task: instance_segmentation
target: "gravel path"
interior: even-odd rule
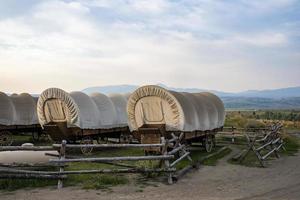
[[[0,200],[12,200],[16,199],[21,200],[51,200],[55,199],[64,200],[70,199],[74,200],[97,199],[104,199],[141,200],[139,199],[148,200],[159,199],[186,200],[195,199],[199,200],[203,199],[208,200],[266,200],[264,199],[296,200],[300,200],[300,154],[292,157],[283,157],[277,160],[273,160],[268,168],[250,168],[228,164],[226,161],[227,157],[220,161],[216,167],[206,166],[201,167],[200,170],[190,173],[174,185],[169,186],[161,183],[156,187],[148,186],[141,192],[137,186],[129,185],[113,188],[113,191],[107,192],[92,190],[87,191],[76,188],[65,188],[60,191],[51,188],[31,190],[21,190],[11,193],[0,193]]]

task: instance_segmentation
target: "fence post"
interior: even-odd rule
[[[232,143],[235,143],[235,131],[234,126],[230,127],[232,128]]]
[[[168,155],[168,147],[169,143],[168,140],[166,140],[163,136],[161,139],[162,144],[164,144],[162,151],[162,155]],[[172,174],[170,171],[168,174],[168,184],[173,184],[173,181]],[[164,163],[166,169],[169,169],[170,168],[170,164],[169,160],[165,160]]]
[[[61,145],[59,158],[60,160],[64,160],[65,159],[66,149],[66,142],[67,144],[66,140],[63,140]],[[58,182],[57,188],[60,189],[64,188],[63,187],[63,179],[59,179]],[[59,172],[60,170],[60,172],[64,172],[64,165],[61,165],[60,168]]]

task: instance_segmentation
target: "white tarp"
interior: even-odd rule
[[[127,120],[127,110],[126,110],[128,99],[127,97],[129,96],[128,94],[122,95],[124,94],[111,94],[109,95],[108,95],[112,102],[113,102],[116,114],[116,122],[118,125],[122,125],[122,126],[126,125],[126,126],[128,125]]]
[[[112,98],[106,96],[105,94],[95,93],[89,96],[81,92],[74,92],[68,93],[60,89],[56,88],[51,88],[46,90],[40,95],[37,108],[38,112],[38,117],[39,121],[42,126],[49,123],[54,122],[67,122],[67,127],[78,127],[82,129],[103,129],[123,127],[127,126],[127,119],[125,123],[119,119],[127,118],[126,111],[126,107],[127,99],[122,95],[112,95]],[[124,100],[126,102],[121,102]]]
[[[7,126],[12,125],[14,124],[15,114],[15,109],[12,101],[11,98],[4,93],[0,92],[0,125],[4,125]]]
[[[118,124],[117,119],[117,115],[114,104],[113,103],[111,99],[107,96],[103,94],[99,93],[94,93],[89,96],[94,100],[94,101],[98,108],[99,112],[100,123],[105,127],[110,128],[112,128]]]
[[[26,93],[21,93],[23,94],[14,94],[10,96],[15,108],[15,115],[14,124],[17,125],[29,125],[38,124],[37,115],[36,108],[37,110],[36,102],[34,98],[30,95]]]
[[[167,131],[208,131],[223,127],[225,118],[225,110],[222,101],[215,95],[207,92],[201,93],[191,93],[170,91],[158,86],[150,86],[139,87],[129,98],[127,106],[128,120],[129,126],[132,131],[136,130],[145,124],[165,124]]]
[[[36,108],[36,102],[34,98],[30,95],[26,93],[19,94],[14,94],[10,96],[8,96],[5,94],[0,92],[0,125],[6,125],[4,126],[15,125],[31,125],[38,124]]]

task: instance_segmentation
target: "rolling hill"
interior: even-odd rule
[[[223,101],[227,109],[300,109],[300,87],[294,87],[278,89],[270,90],[254,90],[235,93],[221,92],[223,91],[208,90],[196,88],[179,88],[169,87],[162,84],[158,84],[158,85],[171,90],[182,92],[198,92],[209,91],[214,93],[219,96]],[[134,85],[112,85],[110,86],[89,87],[83,90],[82,91],[88,94],[96,92],[99,92],[107,94],[114,93],[125,93],[132,92],[140,86]]]

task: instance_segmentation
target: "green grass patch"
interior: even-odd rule
[[[65,186],[79,186],[83,188],[84,189],[107,189],[110,187],[118,185],[126,184],[130,181],[128,179],[125,175],[103,174],[84,174],[80,175],[70,175],[66,181],[65,182]]]
[[[190,155],[194,162],[195,161],[201,161],[203,157],[208,156],[208,155],[216,152],[222,148],[218,146],[214,148],[212,152],[209,153],[204,150],[205,149],[193,150],[191,151],[191,155]],[[227,155],[231,152],[231,149],[228,149],[218,154],[203,161],[202,164],[211,166],[216,165],[218,161]],[[177,164],[176,167],[178,170],[182,169],[191,164],[189,160],[188,159],[184,159],[184,160]]]
[[[221,143],[221,144],[225,142],[226,143],[230,143],[228,144],[232,143],[232,138],[227,136],[228,137],[221,136],[223,135],[218,135],[216,138],[216,142],[217,144]],[[247,143],[247,140],[245,136],[239,136],[234,138],[234,143],[239,144],[239,143],[244,144],[242,143]]]
[[[18,146],[23,144],[24,143],[33,143],[33,139],[31,135],[13,135],[13,143],[12,145]]]
[[[68,175],[68,178],[64,182],[64,186],[78,186],[84,189],[106,189],[112,186],[126,184],[130,181],[127,176],[118,174],[81,174],[79,175]],[[57,186],[57,180],[53,180],[31,179],[0,179],[0,190],[6,190],[11,191],[19,189],[28,188],[32,188],[50,186]],[[108,168],[113,169],[118,167],[112,165],[97,163],[72,163],[64,169],[67,171],[77,170],[90,169],[95,169]],[[58,171],[58,169],[49,168],[48,171]]]
[[[300,142],[299,138],[295,137],[297,136],[292,136],[288,135],[290,136],[285,136],[283,140],[284,140],[284,145],[285,151],[281,151],[284,155],[293,156],[299,151],[300,146]]]
[[[52,186],[57,184],[57,181],[55,180],[49,180],[31,179],[1,179],[0,182],[0,190],[9,191],[13,191],[18,189],[22,189],[40,187]]]
[[[226,156],[230,154],[232,150],[230,148],[226,148],[225,150],[219,153],[214,156],[213,156],[208,159],[204,160],[202,164],[212,166],[216,166],[218,162],[218,160],[219,160]]]
[[[52,145],[52,141],[47,137],[49,136],[45,137],[47,136],[40,137],[39,141],[34,141],[32,135],[28,134],[21,134],[19,135],[13,135],[13,144],[11,145],[15,146],[19,146],[25,143],[32,143],[36,146],[43,146],[50,145],[50,146]]]

